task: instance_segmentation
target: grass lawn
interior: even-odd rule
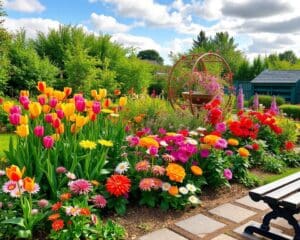
[[[0,156],[3,156],[4,152],[3,154],[3,151],[8,149],[9,145],[9,143],[10,137],[14,135],[15,134],[0,134]]]

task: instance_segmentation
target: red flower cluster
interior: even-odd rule
[[[294,149],[295,145],[292,141],[286,141],[285,144],[285,150],[290,151]]]
[[[252,112],[253,113],[249,113],[254,116],[259,120],[260,124],[267,126],[275,133],[277,134],[277,135],[282,133],[283,130],[276,124],[276,121],[272,114],[268,113]]]
[[[106,189],[110,194],[115,196],[117,197],[128,194],[129,191],[131,186],[131,182],[129,178],[127,176],[115,174],[113,175],[107,179],[106,185]]]
[[[205,109],[208,110],[208,119],[207,119],[210,124],[215,125],[223,120],[223,115],[222,111],[219,107],[220,103],[221,103],[219,99],[218,100],[217,98],[212,101],[204,106]]]
[[[230,123],[229,128],[233,135],[243,138],[250,138],[255,139],[257,136],[259,130],[259,126],[256,124],[249,118],[245,116],[241,116],[239,121],[234,121]]]

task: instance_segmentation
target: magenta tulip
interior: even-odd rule
[[[21,115],[18,113],[14,113],[9,115],[9,120],[11,124],[15,125],[19,125],[20,123]]]
[[[44,134],[44,127],[42,126],[37,126],[33,129],[35,130],[33,131],[36,136],[38,137],[42,137]]]
[[[48,149],[52,148],[54,144],[54,139],[50,136],[47,136],[43,137],[43,146]]]

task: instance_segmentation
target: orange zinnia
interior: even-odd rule
[[[51,209],[53,210],[51,211],[57,211],[61,208],[62,204],[61,202],[56,202],[58,203],[53,204]]]
[[[71,193],[64,193],[60,195],[60,200],[62,201],[66,201],[68,200],[72,197]]]
[[[191,170],[194,175],[199,176],[203,174],[203,170],[199,167],[194,165],[195,166],[191,166]]]
[[[55,220],[52,224],[52,228],[54,231],[58,231],[62,229],[63,229],[64,225],[64,221],[60,219]]]
[[[237,139],[232,138],[228,139],[227,143],[228,141],[228,145],[234,146],[238,146],[239,145],[239,141]]]
[[[179,192],[178,187],[176,186],[171,186],[168,191],[169,194],[173,196],[177,195]]]
[[[184,168],[178,164],[174,163],[171,163],[167,166],[166,170],[166,174],[169,178],[170,180],[178,182],[182,182],[186,175]]]
[[[91,214],[90,210],[87,208],[81,208],[80,211],[80,215],[86,216],[90,216]]]
[[[238,152],[241,157],[248,157],[250,154],[248,150],[246,148],[242,147],[238,149]]]
[[[52,221],[56,220],[60,218],[60,214],[58,213],[53,213],[55,214],[51,214],[48,218],[48,220]]]
[[[159,148],[159,144],[154,138],[150,137],[144,137],[140,139],[139,142],[139,146],[144,147],[148,149],[151,147],[154,147]]]
[[[208,144],[212,146],[216,144],[216,143],[221,137],[214,135],[206,135],[203,140],[205,144]]]

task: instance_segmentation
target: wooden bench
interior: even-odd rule
[[[250,197],[255,201],[259,201],[262,200],[269,205],[272,211],[266,214],[263,219],[262,225],[259,227],[251,226],[247,226],[244,231],[244,233],[252,235],[254,233],[264,236],[273,240],[285,240],[289,239],[277,234],[270,232],[270,221],[279,217],[286,219],[290,225],[294,228],[295,233],[294,240],[300,240],[300,223],[295,219],[294,215],[300,212],[300,172],[296,173],[271,183],[257,188],[249,192]]]

